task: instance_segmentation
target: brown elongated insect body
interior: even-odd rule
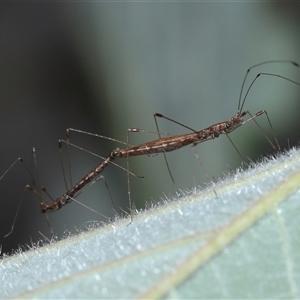
[[[247,114],[244,111],[242,114],[238,113],[227,121],[218,123],[197,132],[179,135],[176,135],[162,138],[135,146],[124,149],[117,148],[111,152],[107,159],[90,172],[84,177],[73,187],[50,204],[41,204],[41,212],[45,213],[59,210],[65,205],[71,202],[79,191],[85,186],[92,181],[117,157],[126,158],[133,156],[137,156],[161,153],[170,152],[181,148],[188,145],[196,145],[207,140],[216,138],[223,134],[228,134],[243,124],[243,119],[241,118]],[[256,117],[264,113],[264,111],[260,111],[249,119],[247,121]]]

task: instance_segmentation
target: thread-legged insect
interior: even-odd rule
[[[101,173],[110,164],[117,158],[127,158],[135,156],[147,155],[170,152],[176,150],[188,145],[196,146],[200,143],[216,138],[223,134],[227,135],[242,125],[262,115],[266,116],[274,137],[276,145],[266,136],[267,139],[274,149],[280,148],[276,135],[269,118],[266,110],[262,110],[253,115],[252,115],[247,111],[242,111],[249,92],[256,80],[261,76],[271,76],[278,77],[296,84],[300,85],[299,83],[277,74],[267,73],[259,73],[251,83],[245,94],[243,101],[242,98],[242,93],[247,76],[251,69],[260,65],[270,63],[277,63],[281,62],[286,63],[290,63],[298,67],[298,64],[292,61],[268,61],[253,66],[247,70],[242,86],[239,99],[238,108],[238,112],[228,120],[214,124],[204,129],[197,131],[165,116],[161,114],[157,113],[153,116],[160,118],[164,118],[183,126],[192,131],[191,133],[176,135],[172,135],[165,137],[161,137],[159,132],[159,138],[155,140],[140,144],[140,145],[128,147],[124,149],[117,148],[111,152],[105,160],[83,178],[72,188],[52,203],[41,207],[43,212],[54,211],[59,209],[69,202],[71,202],[77,191],[78,191]],[[98,137],[115,141],[115,139],[109,138],[101,135],[88,133],[77,129],[69,128],[67,131],[67,136],[73,131],[93,135]],[[143,130],[132,128],[128,132],[140,132]],[[130,188],[128,185],[129,193],[129,206],[131,209],[132,205],[130,195]],[[247,115],[251,116],[246,120],[244,122],[243,117]],[[129,168],[127,165],[127,170],[129,173]]]
[[[180,125],[190,130],[190,133],[161,137],[161,133],[158,132],[159,138],[136,146],[128,146],[129,143],[122,143],[128,147],[123,149],[117,148],[109,153],[107,158],[103,160],[100,164],[86,175],[65,193],[49,204],[41,203],[41,212],[46,213],[59,210],[67,204],[73,201],[76,201],[75,197],[87,186],[94,183],[103,171],[109,164],[113,164],[116,158],[127,158],[128,190],[129,206],[131,218],[132,203],[130,191],[129,174],[136,176],[129,171],[129,162],[128,158],[134,156],[149,155],[170,152],[181,148],[188,145],[195,146],[201,143],[218,137],[224,133],[228,138],[230,133],[251,120],[255,121],[258,116],[265,115],[272,131],[276,145],[265,135],[271,145],[275,150],[280,148],[276,135],[269,118],[266,110],[262,110],[253,115],[248,111],[243,111],[244,105],[250,90],[257,79],[261,76],[274,76],[291,82],[300,86],[300,84],[292,80],[277,74],[267,73],[259,73],[251,83],[242,100],[242,95],[246,79],[251,69],[263,64],[276,63],[290,63],[298,67],[297,63],[290,61],[268,61],[255,65],[248,69],[244,78],[240,94],[237,113],[227,121],[220,122],[198,131],[169,118],[159,113],[154,114],[156,125],[158,128],[156,118],[163,118]],[[64,142],[70,145],[69,139],[70,131],[74,131],[91,135],[110,140],[117,141],[115,139],[96,134],[88,133],[80,130],[69,128],[67,131],[67,141],[60,140],[60,145]],[[130,128],[127,132],[145,132],[145,131],[135,128]],[[243,120],[246,115],[249,115],[249,119]],[[168,165],[168,169],[173,181],[174,181]]]

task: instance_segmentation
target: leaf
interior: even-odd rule
[[[204,190],[196,189],[184,193],[175,199],[168,199],[157,205],[135,215],[132,223],[128,225],[129,219],[117,220],[111,224],[69,237],[59,242],[52,242],[41,247],[32,246],[33,249],[1,260],[0,271],[0,298],[83,298],[130,299],[141,298],[296,298],[300,297],[300,261],[299,248],[300,244],[299,225],[300,152],[292,148],[290,151],[275,158],[266,159],[261,163],[252,166],[245,171],[238,170],[235,174],[228,176],[210,188]]]

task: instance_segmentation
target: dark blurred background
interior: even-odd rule
[[[0,3],[0,177],[17,157],[22,157],[42,186],[55,198],[65,192],[57,140],[65,137],[65,128],[72,127],[126,141],[126,130],[133,127],[155,131],[153,113],[158,112],[198,130],[228,119],[236,113],[239,93],[245,72],[250,66],[266,60],[289,59],[300,62],[300,7],[298,3],[159,3],[152,2],[108,3],[8,3]],[[10,229],[25,185],[34,183],[20,162],[0,182],[0,243],[3,253],[42,238],[39,232],[50,238],[45,216],[40,213],[38,197],[26,191],[13,234],[6,238],[2,238]],[[300,87],[274,77],[259,78],[251,91],[244,108],[253,113],[263,109],[267,110],[282,147],[286,147],[298,144],[299,132]],[[144,207],[146,201],[156,201],[175,192],[162,155],[130,159],[130,170],[139,175],[145,175],[145,179],[131,178],[132,197],[138,209]],[[225,136],[199,145],[197,151],[209,175],[217,177],[241,164],[241,159]],[[208,181],[190,148],[168,154],[169,163],[178,188],[185,190]],[[242,155],[254,159],[273,150],[257,127],[249,123],[232,133],[231,137]],[[59,236],[66,230],[73,231],[91,220],[100,220],[99,216],[73,202],[56,213],[49,214],[52,227]],[[127,173],[111,166],[104,173],[116,206],[128,210]],[[109,198],[102,182],[97,182],[77,199],[109,217],[112,212]],[[72,182],[80,179],[102,161],[86,153],[71,148]],[[72,133],[71,142],[105,157],[120,144]],[[273,72],[300,82],[300,69],[284,64],[260,66],[249,75],[247,87],[258,72]],[[172,133],[184,133],[188,130],[161,119],[160,131]],[[130,135],[130,143],[136,144],[157,138],[154,134],[137,133]],[[31,148],[36,147],[38,178]],[[258,119],[265,130],[270,132],[263,116]],[[66,147],[63,147],[65,169],[68,165]],[[117,163],[126,166],[126,160],[118,159]]]

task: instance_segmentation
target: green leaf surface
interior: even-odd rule
[[[234,174],[226,177],[212,187],[204,190],[196,189],[182,193],[173,199],[167,199],[161,203],[135,215],[132,223],[128,225],[129,219],[118,220],[99,228],[95,225],[89,231],[72,236],[58,242],[52,242],[41,247],[32,246],[32,250],[3,258],[0,265],[0,298],[56,299],[61,298],[99,298],[112,299],[179,298],[300,298],[300,238],[299,231],[300,210],[299,206],[300,188],[300,152],[292,148],[289,152],[252,166],[244,172],[239,170]]]

